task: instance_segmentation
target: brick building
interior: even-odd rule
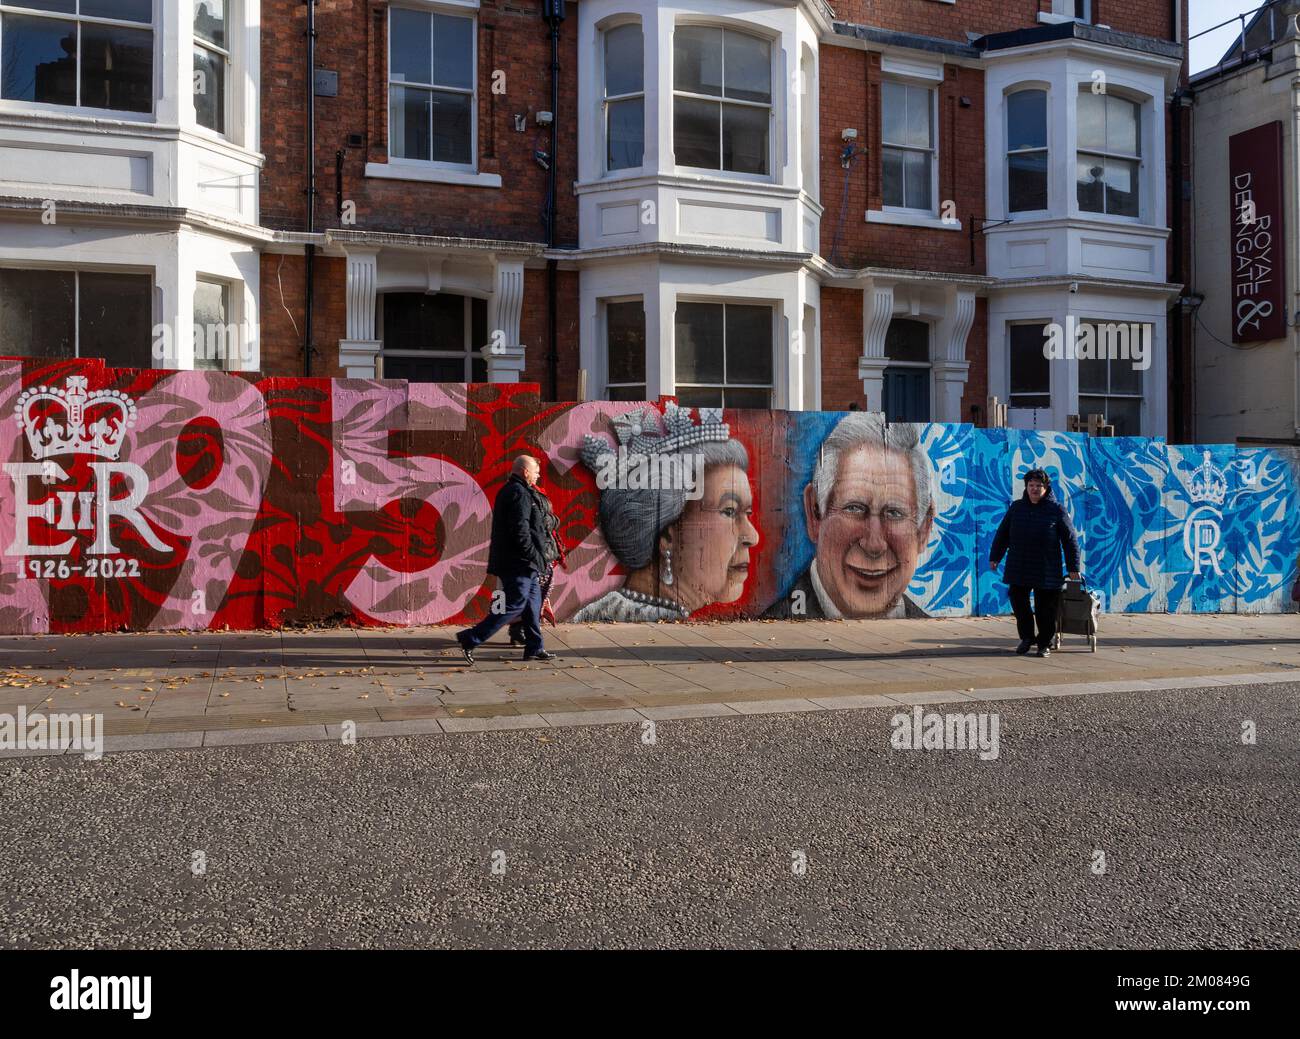
[[[0,353],[103,353],[119,364],[220,365],[269,373],[537,381],[549,399],[676,397],[694,405],[885,410],[894,418],[981,422],[988,395],[1009,401],[1013,424],[1060,428],[1069,412],[1107,411],[1124,432],[1175,433],[1184,330],[1173,306],[1186,245],[1173,99],[1184,77],[1185,0],[730,0],[694,4],[625,0],[194,0],[65,0],[63,14],[0,1]],[[1071,320],[1115,322],[1151,330],[1151,367],[1045,362],[1042,329]]]

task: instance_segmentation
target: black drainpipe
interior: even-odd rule
[[[305,0],[307,8],[306,106],[307,198],[307,232],[313,235],[315,230],[316,173],[314,149],[315,143],[315,99],[314,82],[316,34],[315,9],[317,0]],[[315,244],[310,242],[305,247],[305,304],[303,373],[305,377],[311,377],[313,344],[314,277]]]
[[[1189,97],[1189,91],[1181,83],[1171,99],[1173,168],[1171,237],[1173,257],[1173,267],[1168,280],[1180,284],[1179,297],[1167,317],[1171,391],[1170,412],[1170,433],[1177,442],[1186,442],[1190,433],[1185,428],[1186,419],[1185,398],[1186,367],[1184,363],[1184,316],[1183,299],[1188,293],[1183,260],[1184,238],[1185,171],[1183,158],[1184,136],[1184,99]],[[1170,0],[1170,38],[1177,43],[1180,39],[1180,0]],[[1184,69],[1188,57],[1184,53]]]
[[[556,243],[556,229],[558,145],[559,55],[560,26],[565,17],[565,0],[543,0],[543,16],[549,27],[551,47],[551,112],[548,196],[546,218],[547,250],[554,250]],[[558,267],[555,258],[548,258],[547,265],[548,320],[549,357],[548,364],[550,400],[558,400],[558,327],[557,323]]]

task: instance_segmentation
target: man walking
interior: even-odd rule
[[[990,557],[990,569],[995,570],[1004,553],[1008,557],[1003,579],[1009,587],[1009,599],[1016,618],[1020,642],[1015,652],[1027,654],[1036,641],[1040,658],[1049,656],[1056,629],[1056,616],[1062,581],[1062,554],[1071,580],[1080,579],[1080,554],[1076,534],[1067,513],[1054,496],[1048,474],[1041,468],[1025,473],[1023,498],[1011,504],[994,537]],[[1033,607],[1029,604],[1032,591]]]
[[[544,649],[540,624],[543,594],[541,576],[547,572],[553,539],[546,525],[544,503],[535,488],[541,473],[540,465],[534,458],[524,455],[515,459],[510,477],[495,500],[487,572],[499,578],[505,597],[505,610],[500,613],[489,612],[478,624],[457,633],[456,637],[467,663],[474,664],[473,650],[511,621],[521,619],[525,644],[523,660],[549,661],[556,658]]]

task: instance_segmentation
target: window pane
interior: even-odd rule
[[[1008,151],[1028,148],[1043,148],[1047,147],[1046,122],[1046,92],[1039,90],[1026,90],[1010,94],[1007,100],[1007,119]]]
[[[607,152],[607,168],[611,170],[641,167],[644,155],[644,102],[643,97],[608,103]]]
[[[488,383],[487,361],[480,356],[474,356],[471,360],[471,376],[470,381],[478,383]]]
[[[906,140],[906,89],[904,85],[886,80],[882,85],[882,140],[887,143],[903,144]]]
[[[60,13],[75,13],[77,0],[14,0],[14,6],[19,6],[36,10]]]
[[[605,34],[605,96],[614,96],[641,92],[643,88],[643,36],[641,26],[636,24],[626,24],[608,30]]]
[[[81,106],[136,112],[151,112],[153,99],[153,32],[86,23],[81,24]]]
[[[729,388],[723,391],[723,401],[722,406],[729,408],[742,408],[766,410],[771,409],[771,391],[766,389],[746,388],[739,389]]]
[[[721,168],[720,142],[719,135],[720,103],[677,97],[674,101],[674,140],[675,160],[678,165],[717,169]]]
[[[907,208],[928,210],[932,208],[931,195],[931,184],[932,162],[930,152],[904,152],[904,184],[905,204]]]
[[[919,148],[931,148],[933,144],[933,115],[932,92],[925,88],[906,86],[906,116],[905,137],[902,143]]]
[[[1105,394],[1108,390],[1108,361],[1103,358],[1081,358],[1077,361],[1080,391],[1084,393],[1098,393]],[[1096,326],[1094,324],[1094,336]]]
[[[608,386],[606,392],[606,399],[610,401],[646,401],[646,388],[644,384],[638,385]]]
[[[1035,152],[1012,155],[1008,159],[1008,192],[1009,208],[1011,212],[1043,210],[1048,208],[1048,152]]]
[[[901,207],[905,203],[903,186],[904,152],[884,148],[882,156],[882,200],[884,205]]]
[[[26,356],[68,358],[75,356],[75,274],[64,272],[0,268],[0,356]]]
[[[430,159],[430,131],[432,106],[430,91],[394,86],[390,93],[390,109],[391,115],[390,146],[394,157],[424,160]]]
[[[1139,109],[1137,105],[1124,99],[1112,96],[1107,98],[1106,121],[1106,147],[1108,151],[1137,156],[1140,152],[1139,139]]]
[[[226,15],[226,0],[194,0],[194,31],[196,36],[223,48],[227,46],[225,21]],[[148,0],[142,0],[145,6],[148,7]]]
[[[473,20],[469,18],[437,14],[433,15],[433,82],[440,86],[473,89],[474,46]]]
[[[930,331],[929,325],[924,322],[907,319],[892,319],[887,330],[885,345],[885,356],[892,360],[910,362],[928,363],[930,359],[929,349]]]
[[[768,131],[770,116],[770,109],[730,105],[724,105],[722,115],[722,168],[729,171],[757,174],[766,174],[768,170]]]
[[[1150,351],[1151,339],[1146,339],[1147,347],[1142,346],[1142,329],[1150,330],[1150,326],[1122,324],[1116,324],[1113,334],[1118,345],[1128,342],[1128,359],[1117,355],[1110,363],[1110,392],[1142,394],[1142,371],[1135,367],[1134,347],[1139,351],[1144,349],[1148,351],[1144,356],[1150,361]]]
[[[471,314],[471,337],[469,345],[477,360],[481,360],[480,349],[489,344],[489,337],[487,327],[487,300],[471,296],[470,300]]]
[[[399,357],[384,355],[382,365],[384,379],[405,379],[412,382],[466,382],[465,361],[460,358],[437,358]]]
[[[196,46],[194,53],[194,103],[198,124],[218,132],[224,132],[224,109],[226,60],[221,54]]]
[[[227,362],[234,359],[241,344],[237,340],[231,343],[231,331],[228,327],[227,304],[228,291],[226,286],[218,283],[198,281],[195,288],[193,307],[193,316],[195,352],[194,365],[196,369],[222,370],[228,366]]]
[[[79,356],[103,358],[109,366],[148,368],[152,366],[152,279],[147,275],[82,272],[79,276]]]
[[[773,349],[772,336],[773,314],[771,307],[757,305],[727,305],[725,309],[726,381],[731,384],[771,384],[773,369]]]
[[[1095,94],[1088,90],[1080,92],[1077,109],[1078,125],[1078,148],[1104,150],[1106,143],[1106,96],[1102,94]]]
[[[1138,162],[1107,159],[1105,166],[1106,201],[1104,210],[1108,213],[1136,218],[1139,214],[1138,171]]]
[[[1100,213],[1105,212],[1104,192],[1104,164],[1100,157],[1081,154],[1077,158],[1077,185],[1078,205],[1081,211]]]
[[[472,118],[471,113],[472,95],[432,92],[431,97],[433,122],[432,155],[433,161],[464,164],[471,163]]]
[[[71,23],[5,14],[0,21],[0,95],[8,99],[68,105],[76,105],[76,29]]]
[[[712,407],[717,408],[723,406],[723,394],[721,388],[697,387],[678,387],[676,395],[681,406],[686,407]]]
[[[464,297],[448,293],[440,293],[433,296],[415,293],[386,293],[384,297],[384,322],[383,341],[385,350],[432,350],[461,352],[465,350]]]
[[[390,80],[407,82],[432,83],[432,60],[430,14],[398,8],[392,8],[390,16]]]
[[[679,303],[676,311],[675,332],[676,381],[680,383],[722,383],[723,377],[723,306],[719,304],[695,303]]]
[[[149,24],[152,20],[152,0],[81,0],[80,13],[86,16],[111,18],[119,20],[139,22]],[[37,7],[44,9],[68,11],[70,8],[61,4],[57,6],[50,6],[44,3],[33,3],[28,0],[14,0],[18,6]]]
[[[1140,434],[1141,404],[1140,400],[1080,396],[1079,401],[1080,416],[1085,419],[1091,414],[1102,414],[1115,427],[1116,436],[1135,436]]]
[[[1049,361],[1044,352],[1046,325],[1010,325],[1009,330],[1009,384],[1011,394],[1050,394]],[[1048,406],[1044,404],[1020,406]]]
[[[728,31],[725,35],[725,92],[727,97],[767,103],[771,101],[771,48],[769,42],[744,33]]]
[[[646,340],[644,307],[641,301],[607,303],[606,310],[607,332],[607,383],[643,383],[646,377]]]
[[[723,33],[720,28],[701,26],[678,26],[674,33],[674,89],[695,93],[722,96],[722,43]]]

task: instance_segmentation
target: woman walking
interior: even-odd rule
[[[1080,580],[1080,557],[1076,534],[1066,511],[1055,499],[1048,474],[1039,468],[1025,473],[1023,498],[1011,504],[994,537],[990,557],[990,569],[995,570],[1005,554],[1007,561],[1003,579],[1007,585],[1020,639],[1016,652],[1023,655],[1037,642],[1038,657],[1047,657],[1056,632],[1057,607],[1062,586],[1062,552],[1070,580]]]

